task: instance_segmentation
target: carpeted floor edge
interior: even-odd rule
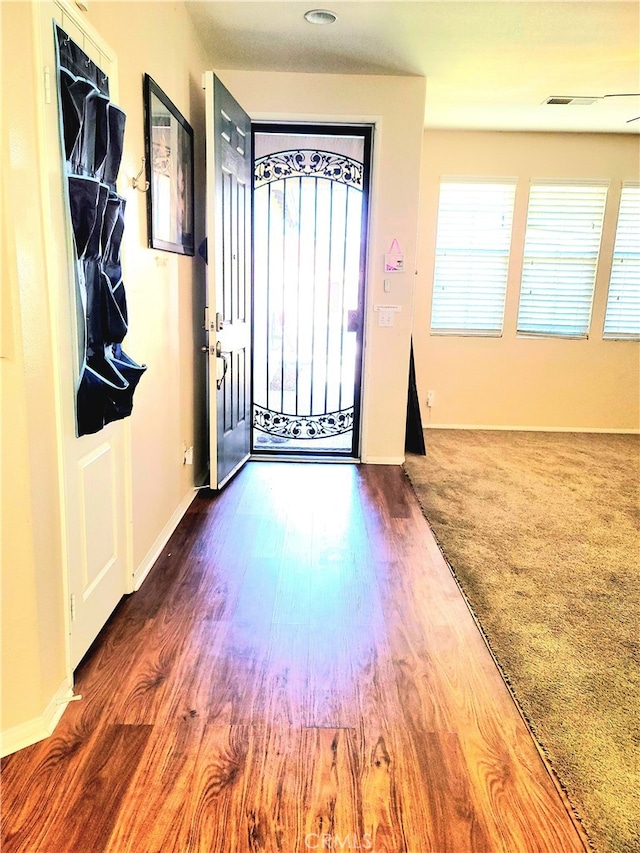
[[[581,815],[573,803],[569,792],[556,771],[552,760],[543,741],[538,735],[535,724],[524,709],[510,678],[493,648],[489,637],[480,621],[457,573],[428,517],[426,509],[406,467],[403,464],[403,472],[409,483],[420,507],[423,516],[430,530],[446,564],[458,588],[479,632],[524,723],[541,758],[549,776],[560,796],[564,806],[586,848],[595,851],[596,847],[584,825]]]

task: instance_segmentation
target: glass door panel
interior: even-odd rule
[[[358,438],[367,199],[370,128],[350,129],[338,133],[302,134],[257,129],[254,133],[254,335],[252,444],[254,452],[317,453],[357,456]]]

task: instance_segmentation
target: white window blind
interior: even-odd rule
[[[608,297],[604,328],[604,338],[640,338],[640,184],[625,184],[622,189]]]
[[[498,335],[502,333],[516,181],[512,180],[488,181],[484,179],[466,179],[442,178],[440,189],[431,324],[432,334]]]
[[[586,337],[589,329],[605,205],[608,185],[603,183],[563,183],[536,181],[531,183],[526,231],[517,332],[535,335],[578,337]]]

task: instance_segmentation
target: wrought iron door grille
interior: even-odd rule
[[[345,410],[324,415],[306,416],[295,416],[273,412],[254,404],[254,426],[261,431],[272,435],[303,440],[314,439],[345,434],[353,428],[353,406]]]
[[[312,149],[300,149],[280,152],[260,158],[256,161],[254,171],[254,189],[258,189],[266,184],[292,177],[320,177],[346,184],[362,190],[363,186],[363,164],[343,155]]]
[[[358,360],[358,323],[353,323],[360,306],[361,253],[363,205],[364,165],[352,157],[318,148],[304,148],[279,151],[255,159],[254,176],[254,399],[253,409],[254,449],[313,450],[348,452],[352,449]]]

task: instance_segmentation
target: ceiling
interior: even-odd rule
[[[206,44],[215,69],[234,69],[354,74],[415,75],[427,77],[425,127],[433,128],[640,133],[640,121],[626,123],[640,114],[640,96],[601,99],[590,105],[543,105],[548,96],[600,96],[612,93],[640,93],[640,3],[611,0],[600,2],[540,0],[536,2],[434,0],[407,2],[327,0],[203,2],[187,0],[186,5]],[[302,15],[311,8],[331,8],[339,17],[334,24],[323,26],[307,24]]]

